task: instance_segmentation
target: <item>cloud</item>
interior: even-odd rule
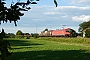
[[[67,5],[68,3],[68,5],[77,6],[90,6],[90,0],[60,0],[61,4],[63,3]]]
[[[90,15],[83,15],[79,16],[74,16],[73,15],[72,20],[77,21],[89,21],[90,19]]]
[[[65,0],[63,1],[72,5],[83,6],[90,6],[90,0]]]
[[[82,6],[83,7],[75,6],[58,6],[58,7],[53,9],[56,11],[61,10],[62,11],[63,10],[64,11],[72,9],[75,10],[73,9],[80,10],[90,10],[90,7],[88,5],[87,7],[85,6],[86,7]]]
[[[90,0],[73,0],[70,2],[75,3],[86,4],[90,3]]]
[[[44,14],[49,15],[58,14],[62,14],[59,12],[44,12]]]

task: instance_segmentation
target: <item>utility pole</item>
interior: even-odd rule
[[[63,27],[62,32],[63,34],[61,35],[65,36],[64,29],[64,27],[67,25],[61,25],[63,26],[62,29]]]

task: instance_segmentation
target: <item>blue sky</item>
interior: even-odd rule
[[[6,33],[15,33],[18,31],[16,30],[21,30],[22,32],[27,33],[27,32],[30,33],[35,33],[37,29],[38,34],[39,33],[45,29],[46,28],[50,29],[48,30],[54,29],[52,30],[58,29],[62,29],[63,25],[67,25],[63,27],[66,28],[71,28],[77,31],[78,31],[79,24],[86,21],[90,20],[90,12],[89,14],[90,8],[90,0],[57,0],[58,4],[58,7],[55,7],[55,3],[54,5],[53,0],[40,0],[37,5],[30,5],[31,8],[32,9],[27,12],[23,12],[26,14],[22,17],[21,17],[20,21],[17,22],[17,25],[19,26],[15,27],[14,24],[15,23],[8,23],[10,22],[6,23],[2,23],[0,27],[0,28],[4,28]],[[7,7],[8,5],[12,0],[7,0],[7,4],[8,2]],[[23,1],[25,0],[20,0]],[[16,0],[13,0],[14,1]]]

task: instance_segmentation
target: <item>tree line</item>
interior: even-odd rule
[[[4,38],[21,38],[30,39],[30,37],[38,38],[39,36],[38,35],[40,34],[36,33],[30,33],[32,34],[28,33],[25,33],[20,30],[19,30],[15,33],[7,33],[4,31],[3,33],[5,34]]]

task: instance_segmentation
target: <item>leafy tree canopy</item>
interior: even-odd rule
[[[71,36],[70,34],[71,37],[76,37],[77,35],[76,31],[72,29],[70,29]]]
[[[88,29],[87,29],[85,33],[86,33],[86,37],[90,38],[90,28]]]
[[[12,2],[14,3],[11,3],[10,8],[6,7],[5,5],[5,3],[6,5],[5,0],[0,0],[0,25],[2,20],[4,24],[5,21],[7,24],[8,20],[11,24],[12,20],[14,22],[15,26],[17,26],[16,22],[21,19],[19,18],[25,14],[20,11],[27,11],[31,9],[30,7],[27,7],[28,5],[33,4],[38,4],[35,2],[40,0],[27,0],[27,2],[20,2],[20,0],[16,0],[18,1],[16,3]],[[56,0],[54,0],[54,2],[57,8],[57,4],[58,5]]]
[[[81,23],[79,26],[79,32],[81,32],[90,27],[90,19],[89,21]]]
[[[21,30],[18,30],[16,33],[16,35],[22,35],[23,34]]]
[[[47,27],[44,31],[48,31]]]

